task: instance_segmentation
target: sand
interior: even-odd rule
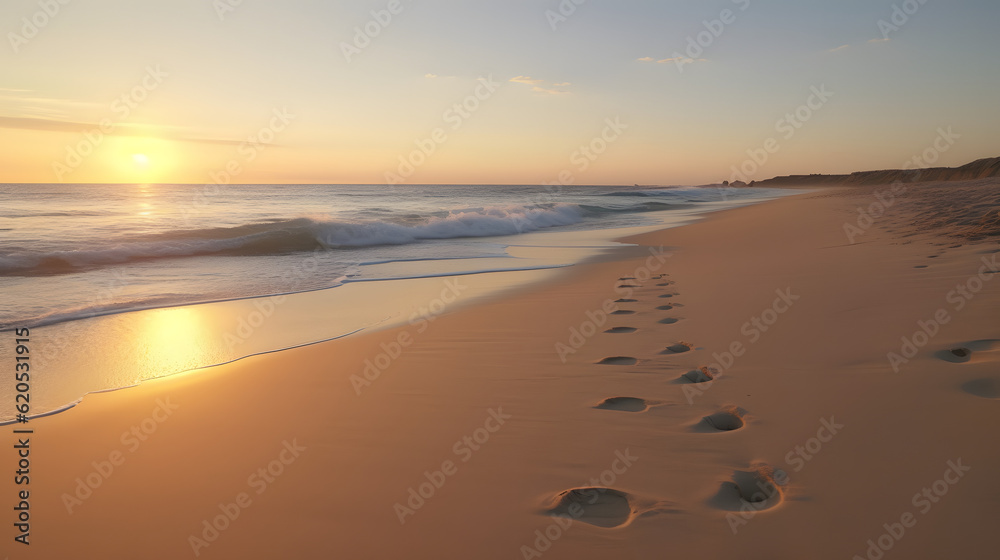
[[[91,395],[71,411],[31,421],[31,546],[16,545],[10,521],[0,553],[12,558],[454,558],[458,559],[573,558],[995,558],[993,531],[1000,518],[1000,448],[995,435],[1000,404],[1000,275],[992,274],[1000,252],[996,236],[966,236],[947,223],[914,223],[930,204],[991,196],[998,182],[908,186],[879,217],[859,222],[859,208],[877,210],[875,190],[825,190],[715,214],[700,223],[639,236],[633,249],[564,271],[557,279],[443,315],[421,333],[408,325],[263,356],[111,393]],[[11,522],[15,488],[8,475],[0,488]],[[366,359],[388,367],[364,374]],[[10,448],[1,460],[13,466]]]

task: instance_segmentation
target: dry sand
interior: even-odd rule
[[[642,247],[570,270],[554,281],[445,315],[421,332],[407,326],[263,356],[114,393],[91,395],[72,411],[32,421],[31,546],[15,545],[10,521],[0,554],[20,558],[184,559],[199,558],[452,558],[456,559],[707,558],[996,558],[994,531],[1000,519],[1000,451],[996,434],[1000,405],[1000,277],[984,266],[1000,256],[996,237],[982,236],[974,243],[947,224],[913,223],[923,211],[967,197],[996,205],[997,181],[909,186],[870,226],[856,210],[877,201],[873,189],[812,193],[713,215],[703,222],[634,238]],[[357,395],[351,379],[400,340],[400,354]],[[1,489],[9,519],[15,488],[7,475]],[[66,500],[89,478],[100,487],[79,493],[69,514]],[[916,339],[915,355],[905,358],[902,338]],[[889,552],[865,551],[881,543]],[[653,256],[661,245],[671,256]]]

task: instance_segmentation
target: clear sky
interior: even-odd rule
[[[582,184],[700,184],[732,178],[734,165],[755,179],[793,173],[830,173],[898,167],[926,152],[936,165],[957,165],[1000,154],[1000,32],[1000,2],[993,0],[613,0],[5,0],[0,5],[0,182],[366,183],[447,183],[540,184],[561,179]]]

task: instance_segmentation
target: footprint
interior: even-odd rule
[[[993,353],[999,353],[992,359],[1000,359],[1000,340],[988,339],[969,342],[961,346],[936,352],[935,356],[942,360],[954,363],[964,363],[972,361],[975,357],[977,361],[992,358],[988,354]]]
[[[619,288],[639,288],[642,286],[630,284],[622,284],[617,287]]]
[[[615,303],[634,303],[639,301],[635,299],[626,299],[625,298],[621,299],[615,300]]]
[[[615,327],[603,332],[611,334],[628,334],[636,332],[638,329],[631,327]]]
[[[618,357],[607,357],[596,363],[600,365],[634,365],[638,363],[638,361],[636,358],[632,357],[616,356]]]
[[[630,397],[611,397],[605,399],[593,408],[629,412],[644,412],[655,404],[640,398]]]
[[[660,354],[678,354],[687,352],[693,349],[694,347],[693,345],[685,342],[679,342],[668,347]]]
[[[746,423],[744,418],[746,411],[733,405],[732,407],[726,407],[711,415],[703,417],[697,424],[693,426],[692,430],[700,432],[716,432],[733,431],[738,430],[744,427]]]
[[[657,297],[661,298],[671,298],[675,296],[677,294],[662,294]]]
[[[612,311],[611,315],[631,315],[636,313],[635,311],[629,310],[618,310],[613,312]]]
[[[961,387],[964,392],[983,398],[992,399],[1000,399],[1000,379],[996,378],[981,378],[964,383]]]
[[[664,287],[672,285],[676,283],[672,281],[669,281],[667,282],[656,284],[657,287]]]
[[[620,280],[618,281],[625,281],[636,280],[636,278],[634,277],[623,277],[618,279]]]
[[[940,351],[936,353],[937,357],[943,360],[954,363],[964,363],[971,360],[972,353],[970,349],[962,347]]]
[[[692,383],[706,383],[714,380],[716,373],[705,365],[699,369],[690,371],[682,375],[680,379]]]
[[[913,267],[916,269],[925,269],[929,267],[926,265],[918,265]]]
[[[749,507],[756,511],[766,510],[776,506],[782,502],[784,493],[782,488],[787,482],[787,473],[766,464],[751,465],[750,470],[740,470],[733,473],[732,481],[723,483],[715,496],[709,500],[710,505],[729,511],[742,511]]]
[[[663,305],[656,308],[658,310],[663,310],[665,311],[674,309],[675,305]]]
[[[551,516],[559,515],[587,523],[599,527],[611,529],[626,526],[639,517],[668,512],[679,512],[667,502],[643,498],[614,488],[598,487],[581,487],[563,491],[552,498],[541,513]]]
[[[680,319],[676,318],[665,318],[658,321],[661,324],[674,324],[680,321]]]

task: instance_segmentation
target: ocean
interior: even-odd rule
[[[0,184],[0,333],[26,327],[50,346],[59,345],[37,382],[46,387],[31,410],[39,414],[63,408],[90,392],[121,388],[149,379],[238,359],[245,356],[338,337],[388,323],[390,304],[342,313],[338,319],[280,331],[286,335],[258,337],[267,341],[238,345],[189,341],[177,332],[193,329],[190,316],[216,304],[214,320],[198,320],[204,340],[220,339],[218,309],[234,312],[261,297],[328,290],[334,295],[346,286],[392,282],[395,305],[408,293],[398,281],[558,269],[616,245],[611,239],[624,231],[684,224],[702,213],[786,195],[788,191],[719,187],[410,185],[406,186],[320,185]],[[189,317],[161,324],[139,353],[135,348],[137,324],[147,325],[156,312],[170,309]],[[0,346],[0,360],[6,360],[13,349]],[[192,344],[207,346],[197,352],[183,350]],[[11,412],[0,408],[0,420],[9,420]]]

